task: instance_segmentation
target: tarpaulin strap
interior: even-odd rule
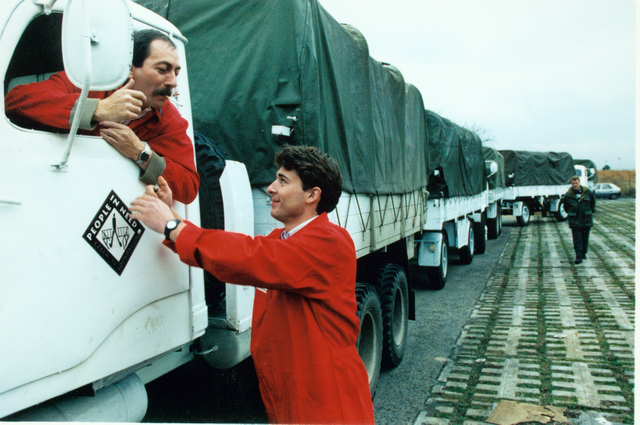
[[[365,225],[365,222],[363,218],[361,208],[359,204],[358,198],[359,197],[355,196],[356,203],[363,228],[363,240],[365,240],[365,236],[367,231],[369,219],[367,219],[367,223]]]

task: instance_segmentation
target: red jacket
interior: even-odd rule
[[[162,174],[172,190],[174,199],[185,204],[191,203],[197,196],[200,180],[195,167],[193,146],[186,132],[189,124],[170,101],[166,101],[161,111],[153,109],[152,112],[137,120],[131,121],[128,125],[140,139],[148,143],[152,150],[166,160],[166,166]],[[72,84],[64,72],[60,72],[41,82],[17,86],[5,96],[5,108],[7,116],[19,126],[66,133],[70,130],[69,120],[71,111],[80,95],[81,90]],[[90,92],[88,98],[104,99],[114,92],[107,92]],[[99,126],[92,131],[79,131],[84,134],[99,135]]]
[[[190,265],[204,268],[220,280],[257,287],[253,312],[251,350],[259,381],[262,398],[271,423],[335,423],[374,424],[373,408],[366,371],[356,349],[359,326],[355,293],[356,257],[352,239],[346,230],[329,222],[327,215],[322,214],[285,241],[279,239],[282,229],[277,229],[266,237],[254,237],[216,230],[204,230],[190,224],[181,231],[176,244],[168,243],[179,254],[182,261]]]

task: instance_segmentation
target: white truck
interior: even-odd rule
[[[171,18],[173,23],[139,4],[124,0],[6,0],[0,11],[0,69],[4,95],[14,86],[41,80],[64,68],[83,90],[116,88],[125,81],[131,58],[131,32],[151,27],[169,34],[177,46],[183,67],[178,77],[179,95],[171,99],[190,123],[189,134],[195,142],[202,183],[199,200],[189,205],[175,204],[179,214],[197,224],[253,235],[268,233],[277,223],[271,218],[264,188],[274,175],[273,153],[281,144],[316,144],[340,162],[345,178],[345,191],[330,219],[350,231],[359,258],[356,291],[361,328],[358,345],[374,393],[381,366],[395,367],[403,358],[409,320],[413,318],[412,282],[419,280],[426,265],[446,276],[446,246],[462,249],[461,256],[470,262],[474,251],[474,228],[485,236],[484,223],[486,200],[465,201],[442,208],[442,200],[428,200],[427,128],[421,94],[393,67],[370,59],[364,38],[353,28],[336,23],[314,0],[190,2],[140,1]],[[147,408],[145,384],[201,355],[215,368],[230,368],[249,356],[253,288],[238,283],[219,282],[201,270],[188,267],[160,243],[164,237],[146,229],[128,213],[127,205],[145,190],[138,178],[138,167],[98,137],[34,130],[12,123],[3,113],[0,164],[0,216],[6,224],[0,275],[0,311],[2,358],[0,365],[0,417],[13,420],[142,421]],[[191,20],[207,17],[196,26]]]
[[[597,171],[597,167],[593,161],[589,159],[575,159],[574,157],[573,161],[576,173],[574,174],[579,177],[581,182],[581,185],[587,187],[593,191],[598,183]]]
[[[567,153],[500,150],[505,162],[506,185],[502,205],[502,213],[506,215],[514,215],[519,226],[526,226],[529,222],[531,215],[539,210],[544,217],[551,213],[559,221],[565,221],[568,216],[564,209],[563,198],[569,187],[571,178],[576,172],[571,155]]]
[[[447,278],[449,250],[457,251],[461,264],[468,264],[472,262],[474,254],[485,253],[487,236],[487,223],[496,226],[499,197],[496,191],[490,190],[487,178],[497,171],[497,164],[494,160],[485,161],[482,143],[478,135],[427,109],[424,115],[427,125],[429,153],[429,179],[427,188],[428,194],[423,231],[418,240],[419,251],[417,261],[416,276],[422,271],[426,273],[425,285],[432,289],[442,289],[445,285]]]
[[[494,148],[483,145],[483,151],[486,165],[487,183],[487,235],[488,239],[497,239],[502,232],[502,201],[504,197],[505,189],[505,166],[504,157]]]

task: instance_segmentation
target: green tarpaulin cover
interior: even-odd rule
[[[506,186],[529,186],[570,184],[570,179],[575,173],[575,169],[573,164],[573,160],[570,154],[563,152],[558,153],[554,152],[538,152],[503,150],[498,151],[503,155],[505,162]]]
[[[441,194],[445,197],[468,196],[478,194],[485,190],[486,186],[485,162],[480,138],[473,132],[457,125],[449,120],[431,111],[425,110],[425,120],[427,125],[429,158],[428,169],[430,177],[428,189],[431,194]],[[437,169],[439,176],[434,175]]]
[[[252,185],[267,185],[275,179],[274,155],[284,144],[316,146],[336,159],[344,175],[344,189],[350,192],[374,194],[406,193],[426,186],[428,161],[423,100],[417,89],[406,82],[398,69],[370,58],[366,41],[355,28],[337,23],[315,0],[194,0],[186,1],[138,0],[137,2],[171,21],[189,41],[186,49],[194,129],[214,140],[225,152],[228,158],[246,164]],[[465,186],[474,186],[481,181],[481,176],[465,175],[461,177]],[[273,133],[280,133],[294,131],[288,136]]]

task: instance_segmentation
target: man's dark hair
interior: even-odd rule
[[[579,181],[580,179],[577,175],[573,175],[575,176],[571,177],[571,181]]]
[[[338,202],[342,192],[342,178],[340,169],[336,162],[328,155],[321,152],[316,147],[298,146],[287,146],[277,153],[275,159],[278,166],[290,171],[295,170],[301,179],[302,183],[302,190],[307,190],[316,187],[321,188],[321,197],[316,209],[318,214],[332,212]]]
[[[153,41],[157,40],[161,40],[166,42],[173,46],[174,50],[177,47],[168,35],[157,30],[151,29],[145,29],[134,33],[134,45],[132,65],[137,68],[141,68],[145,60],[150,54],[150,46]]]

